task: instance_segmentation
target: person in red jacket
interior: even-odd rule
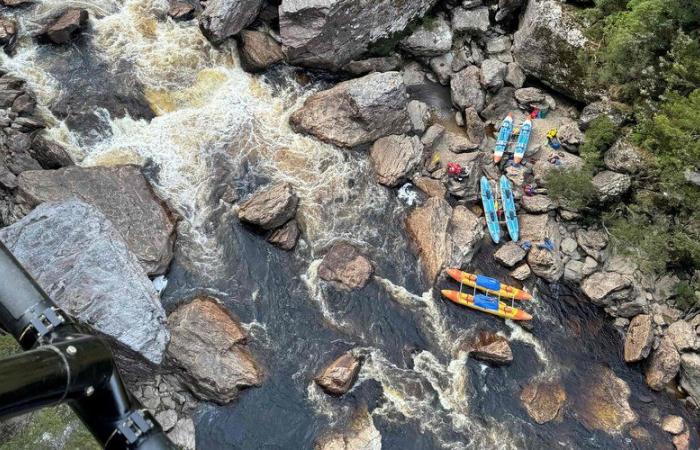
[[[453,162],[447,164],[447,171],[448,175],[460,182],[463,181],[466,176],[466,172],[460,164]]]

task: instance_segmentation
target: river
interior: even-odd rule
[[[308,449],[325,430],[345,425],[356,410],[367,408],[386,449],[667,448],[670,439],[656,424],[662,415],[676,413],[693,422],[677,401],[665,393],[654,393],[645,386],[640,368],[623,364],[621,336],[599,311],[561,285],[528,285],[539,300],[527,309],[535,315],[532,330],[463,309],[439,298],[439,290],[446,282],[432,289],[421,276],[420,265],[405,236],[403,221],[410,208],[394,191],[375,184],[364,152],[342,150],[290,131],[288,117],[310,93],[328,86],[330,80],[284,66],[260,77],[241,71],[232,41],[213,49],[194,23],[166,21],[167,2],[154,0],[98,1],[91,2],[46,0],[36,7],[36,18],[68,3],[91,10],[91,29],[68,47],[40,46],[26,36],[20,40],[16,57],[3,57],[3,67],[27,80],[37,94],[42,114],[53,124],[49,132],[69,147],[82,166],[140,163],[160,197],[180,216],[175,256],[162,299],[167,312],[201,292],[218,297],[245,325],[251,335],[250,349],[266,370],[263,386],[245,391],[229,406],[205,405],[195,418],[198,449]],[[300,198],[299,219],[305,238],[291,254],[278,250],[238,222],[231,199],[242,198],[262,184],[282,180],[291,182]],[[588,430],[579,418],[593,371],[606,366],[631,386],[630,404],[651,437],[646,443],[631,440],[627,434]],[[364,289],[351,292],[339,291],[319,281],[315,272],[326,248],[339,238],[357,243],[377,266],[374,278]],[[337,355],[350,348],[359,348],[366,358],[353,391],[340,398],[326,397],[312,381],[314,374]],[[538,425],[528,416],[519,399],[522,387],[536,380],[560,383],[568,395],[562,420]],[[515,359],[512,364],[495,368],[468,358],[459,345],[482,330],[493,330],[509,338]],[[492,262],[493,247],[485,242],[469,269],[507,279],[507,272]],[[23,30],[36,30],[38,25],[20,12],[17,16]],[[436,102],[444,104],[445,95],[435,95]]]

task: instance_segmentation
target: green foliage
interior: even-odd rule
[[[4,335],[0,335],[0,358],[4,358],[13,354],[19,352],[20,348],[12,336],[8,334]]]
[[[602,166],[603,162],[603,154],[616,140],[619,136],[619,131],[612,122],[605,114],[592,121],[585,133],[585,139],[579,150],[581,155],[589,167],[594,168],[598,168]]]
[[[675,294],[677,305],[684,309],[688,309],[697,304],[699,300],[696,296],[694,291],[700,291],[700,280],[696,279],[691,281],[683,280],[678,282],[675,288],[676,293]]]
[[[555,199],[568,208],[575,210],[579,210],[592,204],[596,197],[596,192],[591,182],[592,174],[588,169],[574,170],[562,170],[552,169],[547,174],[545,178],[549,196]]]
[[[81,422],[68,406],[64,405],[56,407],[45,408],[30,416],[30,422],[23,430],[0,445],[0,450],[51,450],[60,449],[83,450],[96,450],[101,448]]]

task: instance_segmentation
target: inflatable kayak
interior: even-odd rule
[[[514,161],[517,165],[521,162],[527,150],[532,129],[532,122],[529,118],[520,126],[520,131],[516,145],[514,155]]]
[[[516,242],[519,238],[519,225],[514,200],[511,183],[505,175],[502,175],[499,180],[502,204],[508,231],[512,241]]]
[[[507,146],[509,142],[513,129],[513,124],[512,113],[508,113],[507,117],[503,120],[500,128],[495,147],[494,154],[494,162],[497,163],[501,160]]]
[[[532,320],[531,315],[517,308],[511,307],[493,297],[482,294],[471,295],[452,290],[441,290],[442,295],[455,303],[480,311],[497,316],[502,318],[516,320]]]
[[[485,292],[489,294],[496,295],[503,298],[525,301],[533,299],[532,295],[525,291],[511,286],[506,285],[493,278],[482,275],[477,275],[469,273],[456,269],[447,269],[448,275],[455,280],[467,286],[475,288]]]
[[[490,183],[486,177],[482,175],[480,182],[481,192],[481,196],[488,229],[492,239],[497,244],[500,240],[500,227],[496,211],[495,200]]]

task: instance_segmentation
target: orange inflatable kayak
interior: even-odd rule
[[[447,270],[448,275],[455,280],[467,286],[475,288],[485,292],[508,300],[512,299],[524,301],[533,299],[532,295],[520,289],[506,285],[495,279],[482,275],[476,275],[452,268]]]
[[[442,295],[457,304],[461,305],[506,319],[527,321],[532,319],[531,315],[519,309],[509,306],[504,303],[499,301],[495,298],[482,294],[471,295],[452,290],[441,290]]]

